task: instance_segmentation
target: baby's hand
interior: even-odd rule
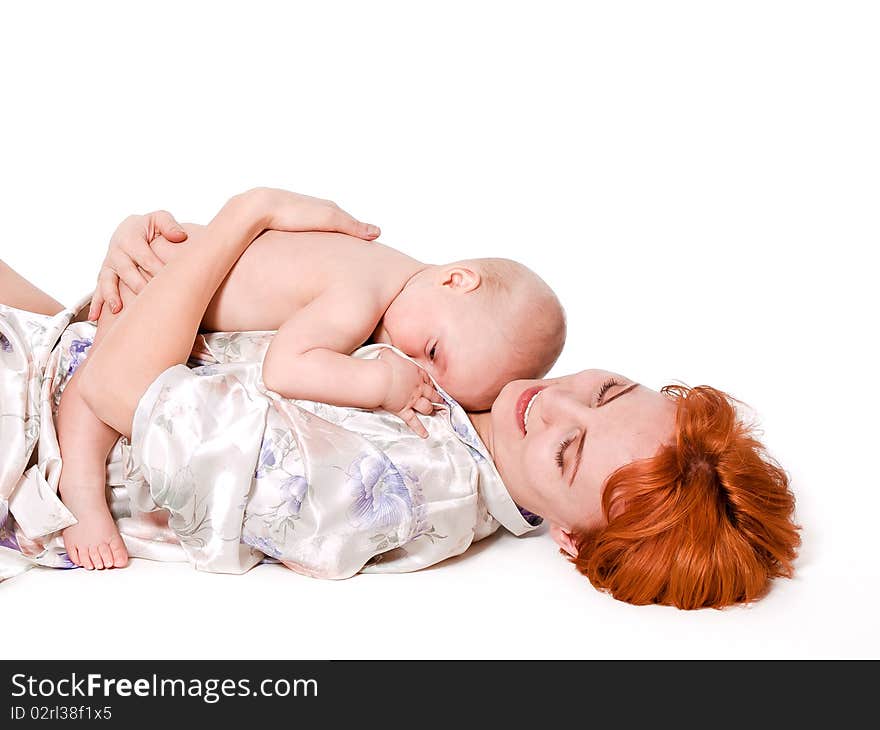
[[[428,432],[415,414],[432,415],[434,408],[432,401],[441,402],[440,397],[433,386],[427,373],[414,363],[399,356],[389,349],[383,349],[379,356],[380,360],[389,366],[390,376],[385,398],[380,406],[386,410],[395,414],[408,424],[413,431],[423,438],[427,438]]]

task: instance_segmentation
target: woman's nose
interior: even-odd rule
[[[558,425],[559,421],[576,420],[580,422],[590,418],[591,408],[573,393],[562,389],[557,389],[550,387],[541,393],[539,399],[544,401],[538,415],[544,425]]]

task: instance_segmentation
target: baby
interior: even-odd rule
[[[563,308],[549,286],[526,266],[507,259],[472,259],[444,265],[427,265],[389,247],[340,234],[266,231],[249,246],[214,296],[202,320],[203,331],[277,330],[262,365],[263,385],[285,397],[367,409],[383,409],[398,415],[420,436],[428,436],[416,413],[429,415],[440,398],[425,371],[468,411],[487,410],[507,381],[543,377],[557,359],[566,338]],[[104,464],[118,435],[92,414],[79,395],[76,373],[61,397],[57,423],[63,466],[59,488],[63,500],[79,521],[63,531],[65,545],[72,562],[85,567],[121,567],[127,563],[127,552],[106,504]],[[151,245],[165,262],[180,254],[185,246],[204,233],[204,227],[187,224],[188,243],[174,245],[159,237]],[[389,343],[410,357],[417,365],[386,349],[377,360],[356,359],[349,354],[365,343]],[[101,339],[103,317],[95,340]]]

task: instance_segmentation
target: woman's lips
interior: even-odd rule
[[[535,386],[525,389],[516,402],[515,411],[515,418],[520,431],[524,437],[526,433],[525,418],[525,414],[529,404],[534,396],[547,386]]]

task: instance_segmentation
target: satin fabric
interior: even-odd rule
[[[493,533],[500,524],[518,536],[535,528],[538,520],[525,518],[509,496],[487,452],[462,408],[438,388],[447,406],[422,419],[430,438],[422,440],[392,414],[282,398],[264,387],[260,377],[261,362],[273,333],[214,333],[198,337],[188,366],[174,366],[160,375],[143,396],[135,414],[131,444],[121,438],[107,461],[108,500],[131,556],[161,560],[187,560],[201,570],[241,573],[266,559],[280,562],[297,572],[321,578],[347,578],[359,572],[399,572],[418,570],[465,551],[472,542]],[[86,357],[95,331],[91,323],[70,323],[79,305],[51,318],[0,306],[0,439],[0,580],[33,566],[70,567],[59,531],[75,520],[56,495],[61,461],[52,417],[66,382]],[[376,357],[383,344],[360,348],[356,357]]]

